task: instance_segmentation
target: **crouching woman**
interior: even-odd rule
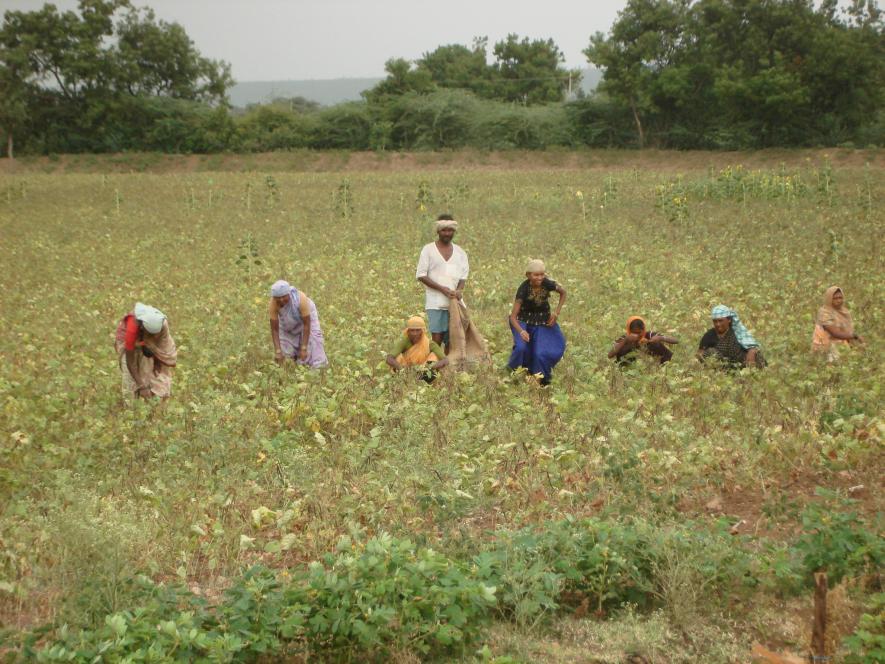
[[[122,391],[125,398],[167,398],[171,395],[172,371],[177,361],[177,348],[171,335],[166,317],[162,312],[151,306],[138,302],[132,312],[120,319],[115,336],[115,349],[117,353],[122,377]]]

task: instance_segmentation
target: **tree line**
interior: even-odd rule
[[[490,47],[486,38],[478,38],[470,45],[443,45],[412,62],[396,57],[385,63],[386,77],[358,101],[323,108],[301,99],[277,100],[242,110],[229,107],[226,92],[233,82],[228,64],[203,57],[180,25],[159,20],[150,9],[137,9],[126,0],[80,0],[78,11],[60,12],[50,3],[36,11],[6,11],[0,33],[0,127],[9,157],[15,153],[108,152],[139,150],[178,152],[260,151],[294,149],[411,150],[474,147],[485,149],[568,147],[657,147],[687,149],[724,149],[837,144],[885,145],[885,33],[876,0],[854,0],[841,12],[835,0],[722,0],[629,0],[608,33],[591,36],[585,54],[604,74],[597,91],[585,96],[579,90],[580,72],[564,68],[564,57],[554,41],[509,36]]]

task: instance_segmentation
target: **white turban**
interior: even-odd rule
[[[526,272],[533,273],[546,272],[545,263],[540,259],[531,259],[527,264],[526,268]]]
[[[154,307],[138,302],[135,305],[134,312],[136,319],[142,323],[146,331],[151,334],[157,334],[162,330],[164,321],[166,317],[163,313]]]
[[[271,297],[282,297],[290,293],[291,288],[290,284],[284,280],[278,280],[272,285],[271,290]]]
[[[453,229],[457,229],[458,222],[454,220],[441,219],[436,221],[436,229],[437,231],[450,228]]]

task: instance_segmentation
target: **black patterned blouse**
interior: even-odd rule
[[[531,325],[545,325],[550,317],[551,311],[549,303],[549,294],[557,289],[557,283],[553,280],[545,277],[538,290],[533,290],[527,278],[517,289],[515,299],[521,302],[520,312],[517,317],[518,321]]]

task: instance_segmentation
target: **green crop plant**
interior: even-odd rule
[[[691,661],[682,632],[716,635],[748,653],[759,612],[780,602],[809,602],[808,578],[819,567],[855,581],[858,605],[870,605],[881,558],[885,348],[876,338],[885,325],[880,273],[885,184],[877,158],[836,152],[827,166],[817,154],[603,153],[549,156],[504,169],[495,155],[473,155],[418,172],[407,154],[358,170],[357,159],[282,153],[206,159],[206,176],[163,171],[150,159],[110,157],[47,175],[39,159],[0,174],[0,460],[0,621],[6,637],[62,659],[80,648],[94,659],[103,645],[122,660],[157,640],[163,651],[222,661],[309,655],[319,660],[471,657],[486,644],[494,656],[534,662],[536,650],[509,651],[495,638],[500,629],[551,644],[561,634],[611,634],[628,604],[677,661]],[[463,297],[492,354],[493,366],[474,373],[443,373],[432,386],[389,371],[384,356],[425,301],[414,271],[420,247],[434,237],[432,219],[443,211],[458,215],[457,242],[468,252],[472,268]],[[504,369],[513,343],[506,319],[528,259],[536,256],[569,294],[559,322],[569,345],[549,388],[541,389]],[[137,300],[166,312],[179,352],[171,399],[164,403],[122,401],[113,330]],[[322,372],[274,364],[267,319],[268,287],[281,277],[316,301],[331,366]],[[763,371],[718,372],[693,359],[713,304],[732,305],[762,344],[770,365]],[[847,349],[832,365],[809,355],[812,321],[826,287],[840,285],[867,346]],[[671,363],[618,369],[605,355],[631,315],[643,315],[653,330],[678,337]],[[422,179],[436,200],[416,215],[416,189]],[[369,606],[397,613],[393,620],[368,620],[357,614]],[[779,619],[764,634],[798,648]],[[336,614],[366,625],[335,632]],[[829,168],[828,195],[817,192],[819,174]],[[815,495],[816,486],[857,503]],[[280,193],[270,205],[267,172]],[[873,202],[859,209],[857,187]]]

